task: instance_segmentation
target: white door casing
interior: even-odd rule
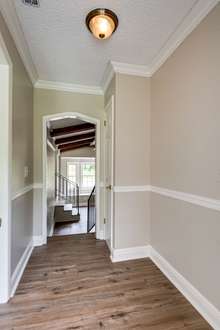
[[[63,117],[68,118],[68,115],[70,118],[74,117],[82,120],[96,125],[96,239],[102,239],[102,236],[100,222],[100,213],[101,215],[100,208],[101,208],[100,201],[100,146],[101,142],[100,123],[100,119],[88,116],[81,113],[75,112],[66,112],[64,113],[57,113],[52,115],[44,116],[43,119],[43,146],[42,150],[43,156],[42,155],[43,167],[43,180],[42,209],[42,243],[47,245],[47,201],[46,180],[47,166],[46,162],[47,156],[47,122],[52,119],[61,118]]]
[[[114,234],[114,196],[113,192],[114,182],[114,96],[112,96],[110,100],[105,109],[106,115],[105,138],[105,182],[104,180],[105,188],[105,239],[111,252],[113,248]]]
[[[12,64],[1,34],[0,35],[0,119],[0,139],[2,142],[0,145],[0,269],[0,303],[4,303],[8,301],[10,297],[11,285],[10,280],[11,276],[10,275],[11,271],[10,267],[11,263],[11,177],[12,169],[11,171],[12,159]]]

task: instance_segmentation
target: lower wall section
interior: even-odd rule
[[[151,244],[158,253],[164,258],[187,280],[203,295],[220,310],[220,292],[219,288],[220,270],[220,235],[220,222],[219,211],[217,211],[191,204],[186,202],[152,193],[151,196]]]
[[[116,249],[121,249],[128,248],[136,246],[145,246],[149,244],[150,228],[150,192],[146,191],[129,191],[127,192],[118,192],[114,193],[114,207],[115,211],[114,216],[114,233],[113,237],[114,237],[113,247]]]
[[[27,247],[30,243],[32,239],[33,233],[33,190],[31,190],[23,194],[12,201],[12,217],[11,228],[12,234],[11,243],[12,241],[11,250],[11,276],[12,276],[24,253]]]

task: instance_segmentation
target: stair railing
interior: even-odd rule
[[[77,209],[77,215],[79,215],[79,185],[73,182],[64,176],[58,173],[56,173],[56,198],[59,199],[63,199],[64,201],[69,203],[72,204],[72,207]]]
[[[92,230],[96,223],[96,215],[95,198],[95,186],[94,186],[88,200],[87,213],[87,231],[88,233]]]

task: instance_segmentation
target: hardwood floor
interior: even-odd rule
[[[50,238],[47,246],[35,248],[14,298],[6,305],[0,306],[0,330],[57,329],[73,330],[78,329],[88,329],[92,330],[101,329],[137,329],[160,330],[204,330],[212,329],[149,259],[145,259],[116,263],[111,263],[108,250],[104,241],[96,241],[93,234],[88,235],[58,236]]]
[[[54,236],[62,236],[67,235],[80,234],[87,233],[87,207],[80,207],[80,221],[75,223],[72,222],[64,223],[59,222],[55,224],[54,232]],[[92,232],[95,232],[95,226],[94,229],[93,228]]]

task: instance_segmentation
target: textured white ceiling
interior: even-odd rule
[[[33,60],[38,72],[39,79],[76,84],[99,86],[105,68],[109,60],[140,65],[150,65],[153,60],[175,31],[189,12],[197,0],[98,0],[40,0],[40,8],[32,8],[23,4],[21,0],[14,0],[16,8]],[[112,38],[102,41],[95,39],[89,32],[84,23],[87,13],[97,7],[106,7],[113,10],[119,17],[119,26]]]

